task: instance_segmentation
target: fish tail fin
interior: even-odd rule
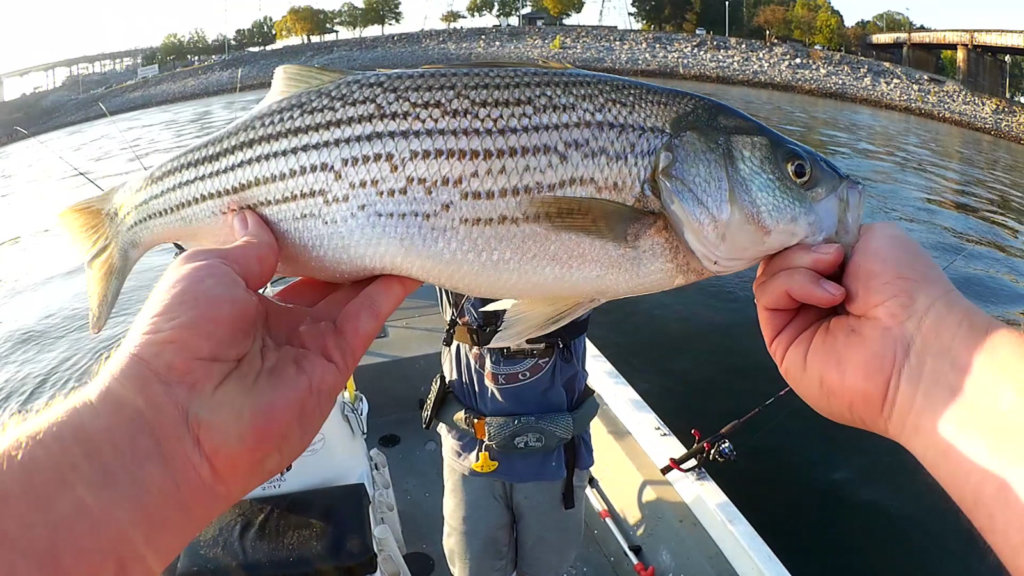
[[[116,187],[99,195],[79,202],[64,210],[60,215],[61,222],[86,255],[87,287],[90,309],[90,329],[93,334],[99,333],[104,326],[118,297],[124,282],[139,256],[134,249],[123,241],[123,221],[118,215],[113,203]]]

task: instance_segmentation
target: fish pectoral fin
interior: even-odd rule
[[[460,62],[445,64],[423,65],[421,69],[471,68],[533,68],[562,70],[573,69],[574,67],[568,64],[544,59],[540,59],[532,62],[524,61],[490,61],[468,62]]]
[[[301,92],[329,84],[347,76],[360,73],[355,71],[333,70],[313,66],[289,64],[278,66],[274,71],[269,91],[256,107],[258,109]]]
[[[627,205],[603,199],[559,196],[539,196],[528,200],[527,214],[538,217],[541,223],[559,230],[581,233],[601,239],[624,244],[629,242],[633,230],[650,226],[658,219],[658,215]]]
[[[551,332],[582,316],[603,303],[603,300],[595,299],[582,300],[568,299],[540,299],[536,300],[501,300],[484,307],[483,310],[507,310],[496,335],[487,347],[492,348],[502,348],[520,344],[528,340]]]

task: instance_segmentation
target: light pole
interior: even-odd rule
[[[1010,54],[1005,54],[1005,60],[1007,65],[1006,68],[1006,80],[1005,95],[1007,99],[1011,99],[1010,84],[1010,70],[1011,58]]]
[[[729,0],[725,0],[725,36],[729,38]]]

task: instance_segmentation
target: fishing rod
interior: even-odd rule
[[[585,489],[585,493],[592,506],[599,516],[607,525],[623,551],[628,561],[638,576],[655,576],[655,568],[650,565],[646,565],[636,556],[642,552],[642,547],[637,544],[630,544],[616,523],[610,511],[610,503],[595,477],[592,474],[588,480],[588,485]]]
[[[144,170],[148,170],[130,142],[121,130],[118,124],[112,117],[102,102],[97,102],[100,107],[117,130],[121,137],[140,165]]]
[[[701,441],[701,433],[695,428],[690,431],[694,438],[694,446],[678,457],[669,459],[669,463],[660,468],[661,475],[666,475],[673,470],[684,472],[689,472],[702,467],[707,460],[720,461],[733,461],[736,457],[735,449],[727,436],[748,420],[792,389],[788,386],[742,417],[729,423],[716,433]],[[691,459],[695,459],[696,463],[687,469],[680,465]]]

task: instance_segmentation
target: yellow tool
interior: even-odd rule
[[[355,398],[356,388],[354,380],[354,376],[350,376],[346,385],[346,389],[348,393],[349,402],[354,405],[355,403]]]
[[[480,473],[489,473],[495,470],[498,466],[498,462],[491,460],[489,453],[485,450],[481,450],[478,457],[478,461],[472,464],[471,468]]]

